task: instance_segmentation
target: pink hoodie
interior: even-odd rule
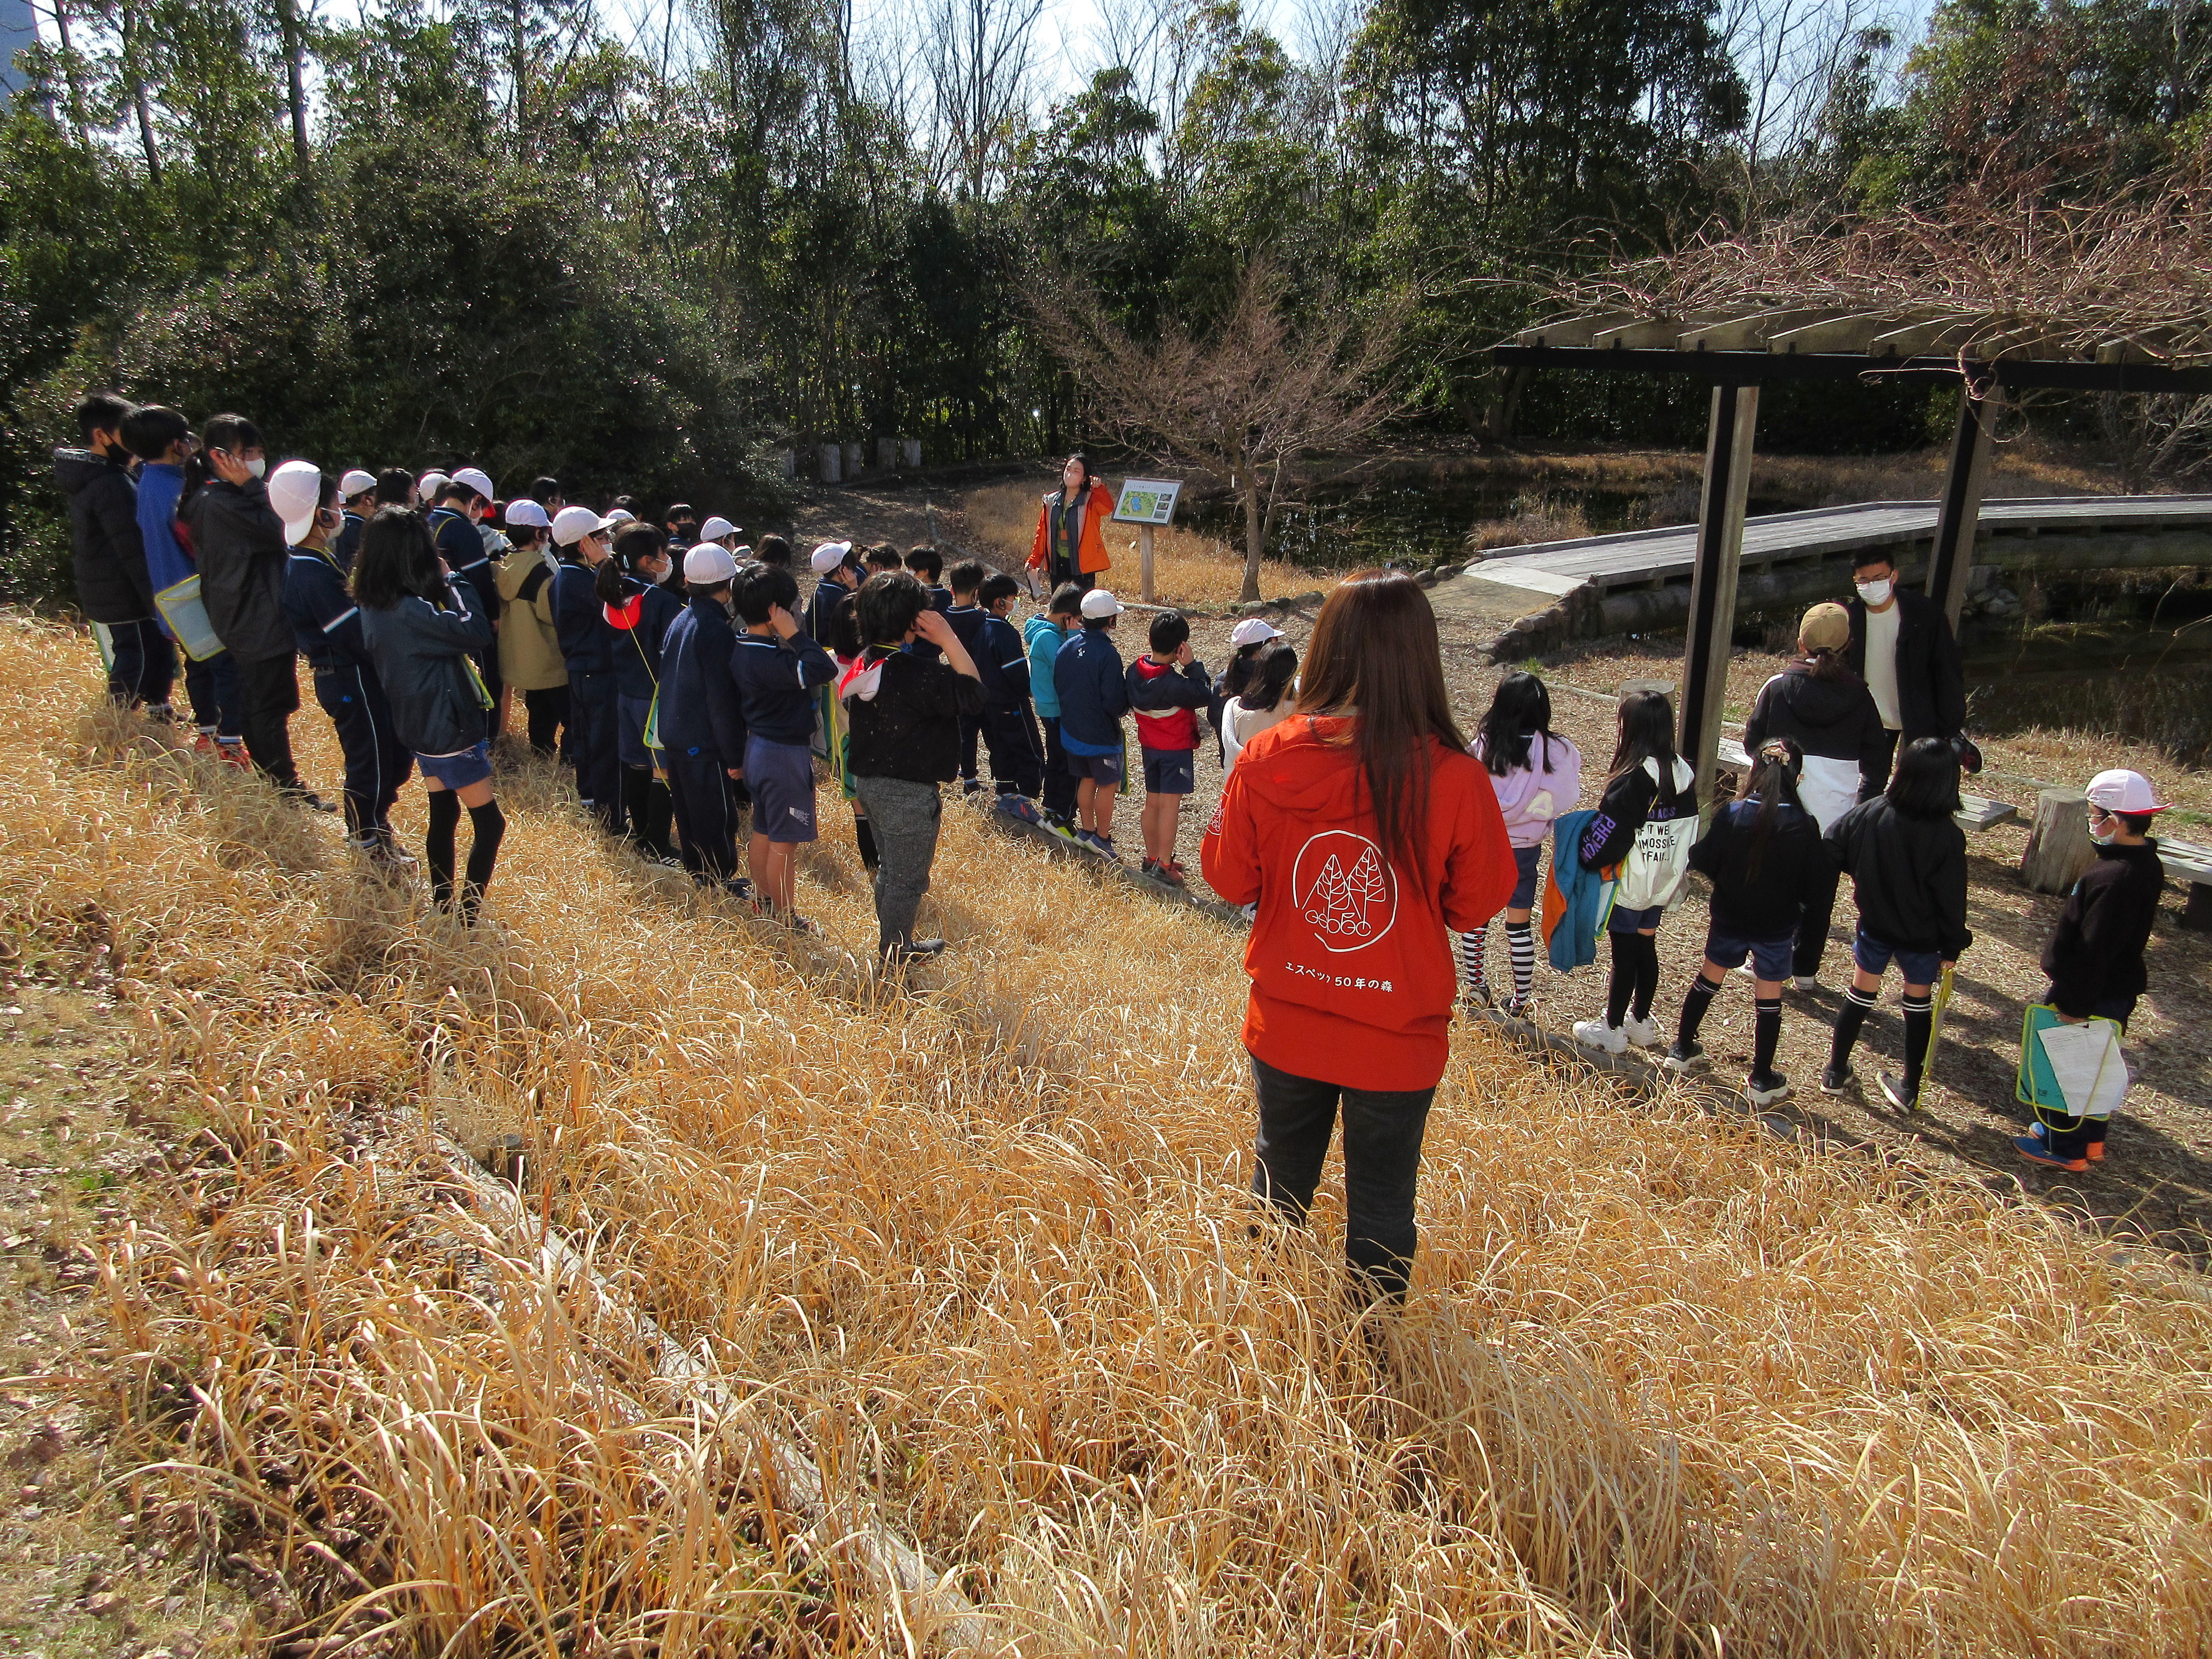
[[[1574,807],[1580,793],[1581,757],[1576,745],[1565,738],[1536,736],[1530,740],[1530,766],[1512,768],[1504,776],[1488,773],[1512,845],[1518,848],[1540,844],[1549,833],[1553,819]],[[1470,749],[1479,761],[1483,757],[1480,738]]]

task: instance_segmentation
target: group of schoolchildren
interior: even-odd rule
[[[1883,718],[1866,684],[1844,662],[1850,622],[1843,605],[1824,603],[1804,615],[1794,658],[1763,687],[1745,731],[1749,775],[1701,833],[1692,769],[1674,750],[1673,713],[1663,693],[1632,690],[1620,702],[1614,752],[1596,808],[1576,812],[1583,760],[1572,742],[1552,732],[1548,692],[1534,675],[1515,672],[1502,680],[1472,750],[1490,774],[1518,864],[1520,878],[1504,915],[1514,989],[1501,1000],[1487,981],[1488,929],[1461,936],[1465,998],[1527,1017],[1538,944],[1533,921],[1541,850],[1548,840],[1555,850],[1547,930],[1554,966],[1576,966],[1575,934],[1591,949],[1601,929],[1612,951],[1605,1014],[1572,1027],[1577,1044],[1608,1054],[1664,1046],[1661,1066],[1680,1076],[1703,1065],[1699,1028],[1732,969],[1748,974],[1754,994],[1753,1054],[1744,1093],[1760,1108],[1783,1099],[1791,1085],[1775,1067],[1785,986],[1814,991],[1840,878],[1850,876],[1857,907],[1851,981],[1834,1025],[1820,1091],[1842,1096],[1857,1086],[1851,1062],[1863,1025],[1893,964],[1903,980],[1904,1051],[1899,1071],[1878,1075],[1880,1095],[1897,1112],[1917,1109],[1934,1039],[1939,991],[1973,938],[1966,925],[1968,882],[1957,746],[1937,736],[1885,742]],[[2071,892],[2042,957],[2049,1004],[2065,1024],[2106,1018],[2124,1030],[2148,984],[2143,959],[2164,877],[2149,829],[2166,805],[2137,772],[2101,771],[2085,791],[2095,860]],[[1653,1014],[1660,974],[1656,934],[1695,869],[1712,884],[1702,964],[1686,991],[1670,1040]],[[2104,1156],[2104,1116],[2041,1113],[2015,1147],[2030,1162],[2077,1173]]]

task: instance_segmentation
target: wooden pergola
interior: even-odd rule
[[[2148,394],[2212,394],[2212,366],[2175,355],[2166,337],[2120,336],[2087,345],[2082,329],[2009,328],[1990,311],[1872,306],[1817,310],[1771,306],[1701,311],[1674,319],[1619,312],[1574,316],[1526,330],[1493,349],[1499,366],[1624,374],[1687,376],[1712,386],[1680,711],[1681,754],[1694,765],[1700,797],[1710,802],[1733,624],[1759,388],[1777,380],[1850,380],[1872,375],[1944,375],[1959,379],[1964,391],[1940,502],[1926,588],[1956,628],[1967,586],[1990,445],[1990,397],[1997,392],[2047,389]]]

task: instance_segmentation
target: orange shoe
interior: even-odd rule
[[[224,740],[218,738],[217,743],[221,761],[241,770],[252,771],[253,763],[242,741]]]

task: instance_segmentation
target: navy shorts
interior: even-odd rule
[[[1079,780],[1088,779],[1103,785],[1117,787],[1122,781],[1122,759],[1119,752],[1100,755],[1083,755],[1070,751],[1066,756],[1069,772]]]
[[[1516,886],[1507,902],[1507,908],[1534,908],[1542,848],[1540,843],[1513,848],[1517,873]]]
[[[1893,960],[1908,984],[1934,985],[1941,977],[1941,952],[1899,951],[1869,933],[1862,925],[1856,930],[1853,945],[1853,957],[1858,968],[1878,977]]]
[[[1662,905],[1639,909],[1632,909],[1616,905],[1610,912],[1606,931],[1615,933],[1637,933],[1647,928],[1655,929],[1659,926],[1667,908]]]
[[[1750,958],[1756,979],[1773,983],[1789,980],[1794,972],[1795,933],[1777,939],[1753,939],[1737,934],[1716,921],[1710,923],[1705,950],[1705,959],[1722,968],[1732,969]]]
[[[782,744],[749,735],[744,754],[744,781],[752,799],[752,833],[778,843],[799,843],[817,841],[813,757],[809,745]]]
[[[487,744],[480,742],[467,750],[447,756],[415,755],[416,763],[428,780],[434,780],[447,789],[458,791],[489,778],[492,773]]]
[[[1187,795],[1194,790],[1194,750],[1164,750],[1140,747],[1145,787],[1147,793]]]

